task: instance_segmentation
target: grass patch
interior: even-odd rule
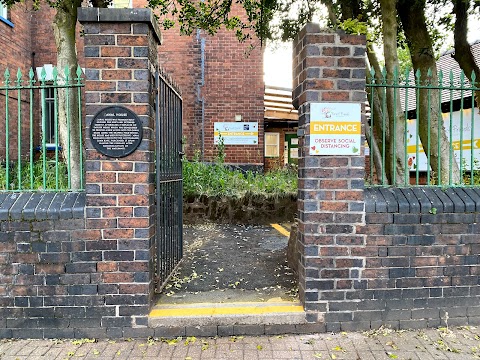
[[[274,170],[264,174],[254,173],[250,171],[244,173],[240,170],[232,169],[222,163],[207,164],[194,160],[192,161],[183,161],[184,195],[232,196],[239,197],[247,193],[254,194],[288,195],[297,194],[297,186],[298,178],[296,169],[289,168]]]
[[[4,163],[0,165],[0,191],[25,190],[37,191],[52,190],[68,190],[68,182],[67,167],[65,163],[61,162],[58,163],[58,184],[57,181],[55,160],[47,160],[44,172],[43,162],[42,160],[38,160],[32,163],[28,162],[20,162],[21,168],[19,173],[18,168],[18,162],[11,162],[7,181],[7,171],[6,164]],[[7,184],[9,185],[7,189]]]

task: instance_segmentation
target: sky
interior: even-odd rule
[[[267,45],[264,55],[264,77],[265,85],[289,88],[292,88],[292,54],[291,43],[284,43],[282,44],[273,46],[271,45]],[[480,21],[477,19],[469,22],[469,28],[468,41],[473,42],[480,39]],[[453,44],[453,36],[452,39],[447,40],[445,44]]]
[[[292,48],[291,43],[284,43],[279,46],[275,46],[267,45],[264,54],[264,77],[265,85],[289,88],[292,88]]]

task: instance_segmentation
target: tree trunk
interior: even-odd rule
[[[322,0],[323,3],[327,9],[328,13],[328,17],[332,27],[335,29],[337,28],[337,23],[338,21],[334,6],[332,0]]]
[[[353,19],[358,19],[360,15],[362,15],[363,10],[362,3],[361,1],[357,0],[340,0],[339,2],[342,15],[342,20]]]
[[[383,166],[383,133],[385,133],[385,149],[388,149],[389,129],[389,125],[386,121],[384,126],[383,118],[388,119],[388,108],[386,108],[384,113],[382,104],[386,101],[383,92],[367,86],[368,100],[370,103],[373,132],[373,138],[370,138],[370,130],[368,135],[366,134],[369,144],[378,179],[382,182],[382,178],[386,185],[390,184],[390,180]],[[375,72],[375,79],[371,78],[370,69],[367,69],[367,75],[366,77],[367,83],[381,83],[381,69],[376,55],[369,45],[367,48],[367,55],[370,66]]]
[[[471,82],[472,82],[472,73],[475,73],[476,82],[480,81],[480,69],[473,56],[470,45],[467,40],[468,24],[468,13],[470,2],[465,0],[452,0],[454,6],[455,22],[454,37],[455,49],[453,57],[458,63],[460,67]],[[476,104],[480,111],[480,91],[475,92]],[[476,106],[472,103],[472,109]]]
[[[386,88],[386,93],[388,114],[389,132],[387,154],[387,162],[386,169],[392,185],[399,185],[405,183],[405,172],[407,171],[405,161],[405,128],[406,124],[404,114],[402,110],[399,91],[394,92],[394,88]],[[380,0],[382,19],[385,64],[387,72],[387,83],[392,85],[394,81],[398,81],[398,75],[395,79],[394,73],[399,71],[399,65],[397,53],[397,14],[395,5],[396,1],[388,0]]]
[[[376,140],[375,136],[370,136],[371,134],[370,126],[367,122],[365,125],[365,133],[366,139],[369,145],[370,152],[370,156],[372,160],[376,175],[377,175],[377,180],[383,172],[382,160],[382,156],[378,146],[377,140]],[[371,184],[375,184],[375,178],[372,167],[368,165],[369,169],[369,175]],[[388,183],[388,178],[387,181]]]
[[[416,109],[419,121],[419,136],[423,146],[426,155],[430,154],[430,164],[432,169],[442,185],[446,185],[450,183],[456,184],[460,182],[460,176],[458,166],[454,158],[452,162],[452,178],[449,177],[449,156],[451,149],[451,145],[448,138],[447,138],[441,115],[439,99],[439,90],[435,89],[421,89],[419,92],[418,107]],[[406,38],[410,51],[413,67],[415,71],[420,70],[422,75],[422,79],[426,79],[428,70],[432,73],[431,84],[438,84],[436,63],[433,51],[432,41],[426,25],[425,16],[425,0],[399,0],[397,4],[397,9],[402,23]],[[430,145],[428,142],[428,134],[430,131]],[[438,151],[438,145],[440,142],[440,151]],[[430,123],[428,123],[428,117],[430,117]],[[439,131],[439,121],[441,122]]]
[[[59,135],[63,156],[69,169],[70,177],[70,189],[74,190],[80,189],[82,176],[80,162],[80,156],[84,146],[80,142],[80,120],[78,116],[78,99],[77,90],[72,88],[58,89],[58,103]],[[75,44],[75,33],[77,17],[77,9],[82,3],[78,0],[63,0],[58,5],[55,17],[54,16],[53,27],[57,51],[57,65],[60,81],[64,83],[65,77],[65,69],[68,69],[70,73],[69,83],[73,83],[76,76],[76,70],[78,63]],[[67,97],[69,103],[67,108]]]

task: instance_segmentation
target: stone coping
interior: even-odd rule
[[[365,196],[365,208],[367,213],[420,213],[424,214],[441,213],[467,213],[480,212],[480,188],[466,188],[454,187],[450,188],[430,187],[388,188],[366,188],[364,192]]]
[[[14,193],[0,193],[0,221],[15,220],[32,221],[45,220],[66,219],[83,218],[85,215],[85,204],[86,196],[84,192],[16,192]]]
[[[150,25],[159,44],[162,44],[162,37],[160,29],[151,9],[142,8],[124,9],[100,8],[82,8],[78,8],[78,13],[77,18],[80,23],[93,22],[107,22],[124,23],[128,22],[133,23],[146,23]]]

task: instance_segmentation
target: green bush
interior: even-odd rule
[[[246,193],[259,194],[288,195],[297,193],[297,173],[295,169],[282,169],[271,171],[265,174],[260,174],[249,171],[245,173],[239,170],[232,169],[222,163],[207,164],[194,160],[192,161],[183,161],[184,195],[206,195],[241,196]]]

